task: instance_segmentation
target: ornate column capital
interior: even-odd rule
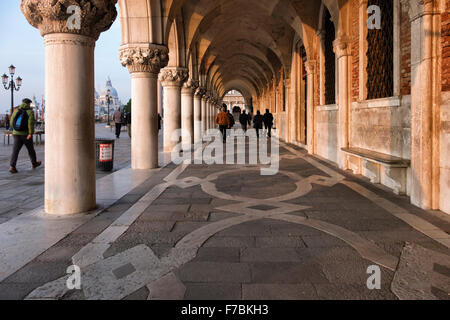
[[[67,33],[81,35],[97,39],[101,33],[109,29],[118,15],[115,5],[118,0],[73,0],[69,1],[65,0],[22,0],[20,7],[22,12],[30,24],[34,27],[40,30],[42,36],[55,33]]]
[[[188,94],[195,94],[197,89],[199,86],[199,81],[191,78],[189,78],[183,85],[182,92]]]
[[[350,38],[348,36],[344,35],[339,35],[333,43],[334,51],[338,59],[344,56],[350,56],[351,54]]]
[[[180,87],[188,80],[189,76],[189,71],[187,68],[173,67],[166,67],[160,71],[159,78],[160,81],[163,87],[170,86],[176,86]]]
[[[200,86],[196,89],[195,94],[196,96],[200,98],[201,98],[205,95],[206,91],[207,90],[203,87],[200,87]]]
[[[164,46],[153,44],[141,44],[137,45],[127,44],[119,48],[119,56],[121,64],[129,69],[130,73],[141,72],[148,72],[158,74],[162,68],[163,68],[167,65],[169,57],[168,52],[168,48]]]
[[[305,63],[305,65],[306,73],[310,75],[315,74],[317,71],[317,61],[315,60],[307,60]]]

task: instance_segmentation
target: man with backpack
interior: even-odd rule
[[[14,144],[10,164],[10,172],[13,174],[18,173],[16,166],[17,160],[20,151],[24,144],[28,151],[33,170],[38,167],[43,163],[41,161],[37,161],[33,142],[33,138],[35,121],[34,113],[30,106],[32,102],[30,99],[24,99],[20,107],[16,108],[11,117],[10,121],[10,125],[13,130]]]
[[[231,124],[230,119],[227,112],[227,106],[224,104],[223,103],[222,111],[217,115],[215,119],[215,123],[218,125],[223,137],[223,141],[225,144],[226,140],[226,132],[228,128],[229,128]]]

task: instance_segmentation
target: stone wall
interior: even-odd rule
[[[403,5],[401,9],[400,22],[400,38],[401,44],[400,48],[401,56],[401,62],[400,71],[401,75],[400,84],[400,95],[411,95],[411,24],[409,15],[407,9]]]
[[[337,162],[338,134],[338,114],[337,107],[335,107],[335,110],[326,110],[331,108],[328,107],[318,107],[315,114],[316,124],[315,138],[317,147],[316,154],[333,162]]]
[[[411,159],[411,135],[410,96],[406,96],[400,99],[395,98],[375,100],[369,102],[357,103],[353,103],[352,110],[351,137],[351,146],[367,149],[407,159]]]
[[[450,91],[450,11],[449,13],[450,7],[450,0],[447,0],[446,5],[446,11],[442,14],[441,19],[442,44],[442,91]]]
[[[352,12],[351,43],[352,65],[352,101],[358,101],[359,95],[359,0],[352,0],[351,8]]]

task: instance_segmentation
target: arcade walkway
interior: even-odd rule
[[[107,209],[84,216],[56,217],[34,212],[24,214],[0,225],[0,299],[324,299],[450,299],[450,218],[441,212],[429,213],[411,205],[406,197],[397,196],[332,166],[291,145],[282,144],[280,150],[280,172],[273,176],[261,176],[258,167],[233,165],[169,165],[153,171],[143,171],[134,177],[137,182],[118,192],[124,176],[120,171],[108,177],[109,193],[116,196]],[[81,290],[67,290],[66,268],[74,264],[82,268]],[[379,266],[381,270],[381,289],[369,290],[366,286],[369,266]],[[29,232],[25,232],[24,223],[31,224]],[[22,237],[20,243],[13,242],[16,236]]]

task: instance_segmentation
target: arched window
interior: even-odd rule
[[[394,0],[368,0],[368,6],[377,5],[381,10],[381,29],[371,29],[367,31],[367,99],[377,99],[390,97],[394,95],[394,61],[393,57],[394,51]]]
[[[335,55],[333,47],[333,43],[335,39],[335,30],[333,21],[331,20],[331,16],[327,8],[325,6],[324,11],[323,19],[324,45],[325,67],[325,104],[329,105],[332,104],[336,104],[336,93],[335,84],[336,66],[335,68],[336,60]]]

